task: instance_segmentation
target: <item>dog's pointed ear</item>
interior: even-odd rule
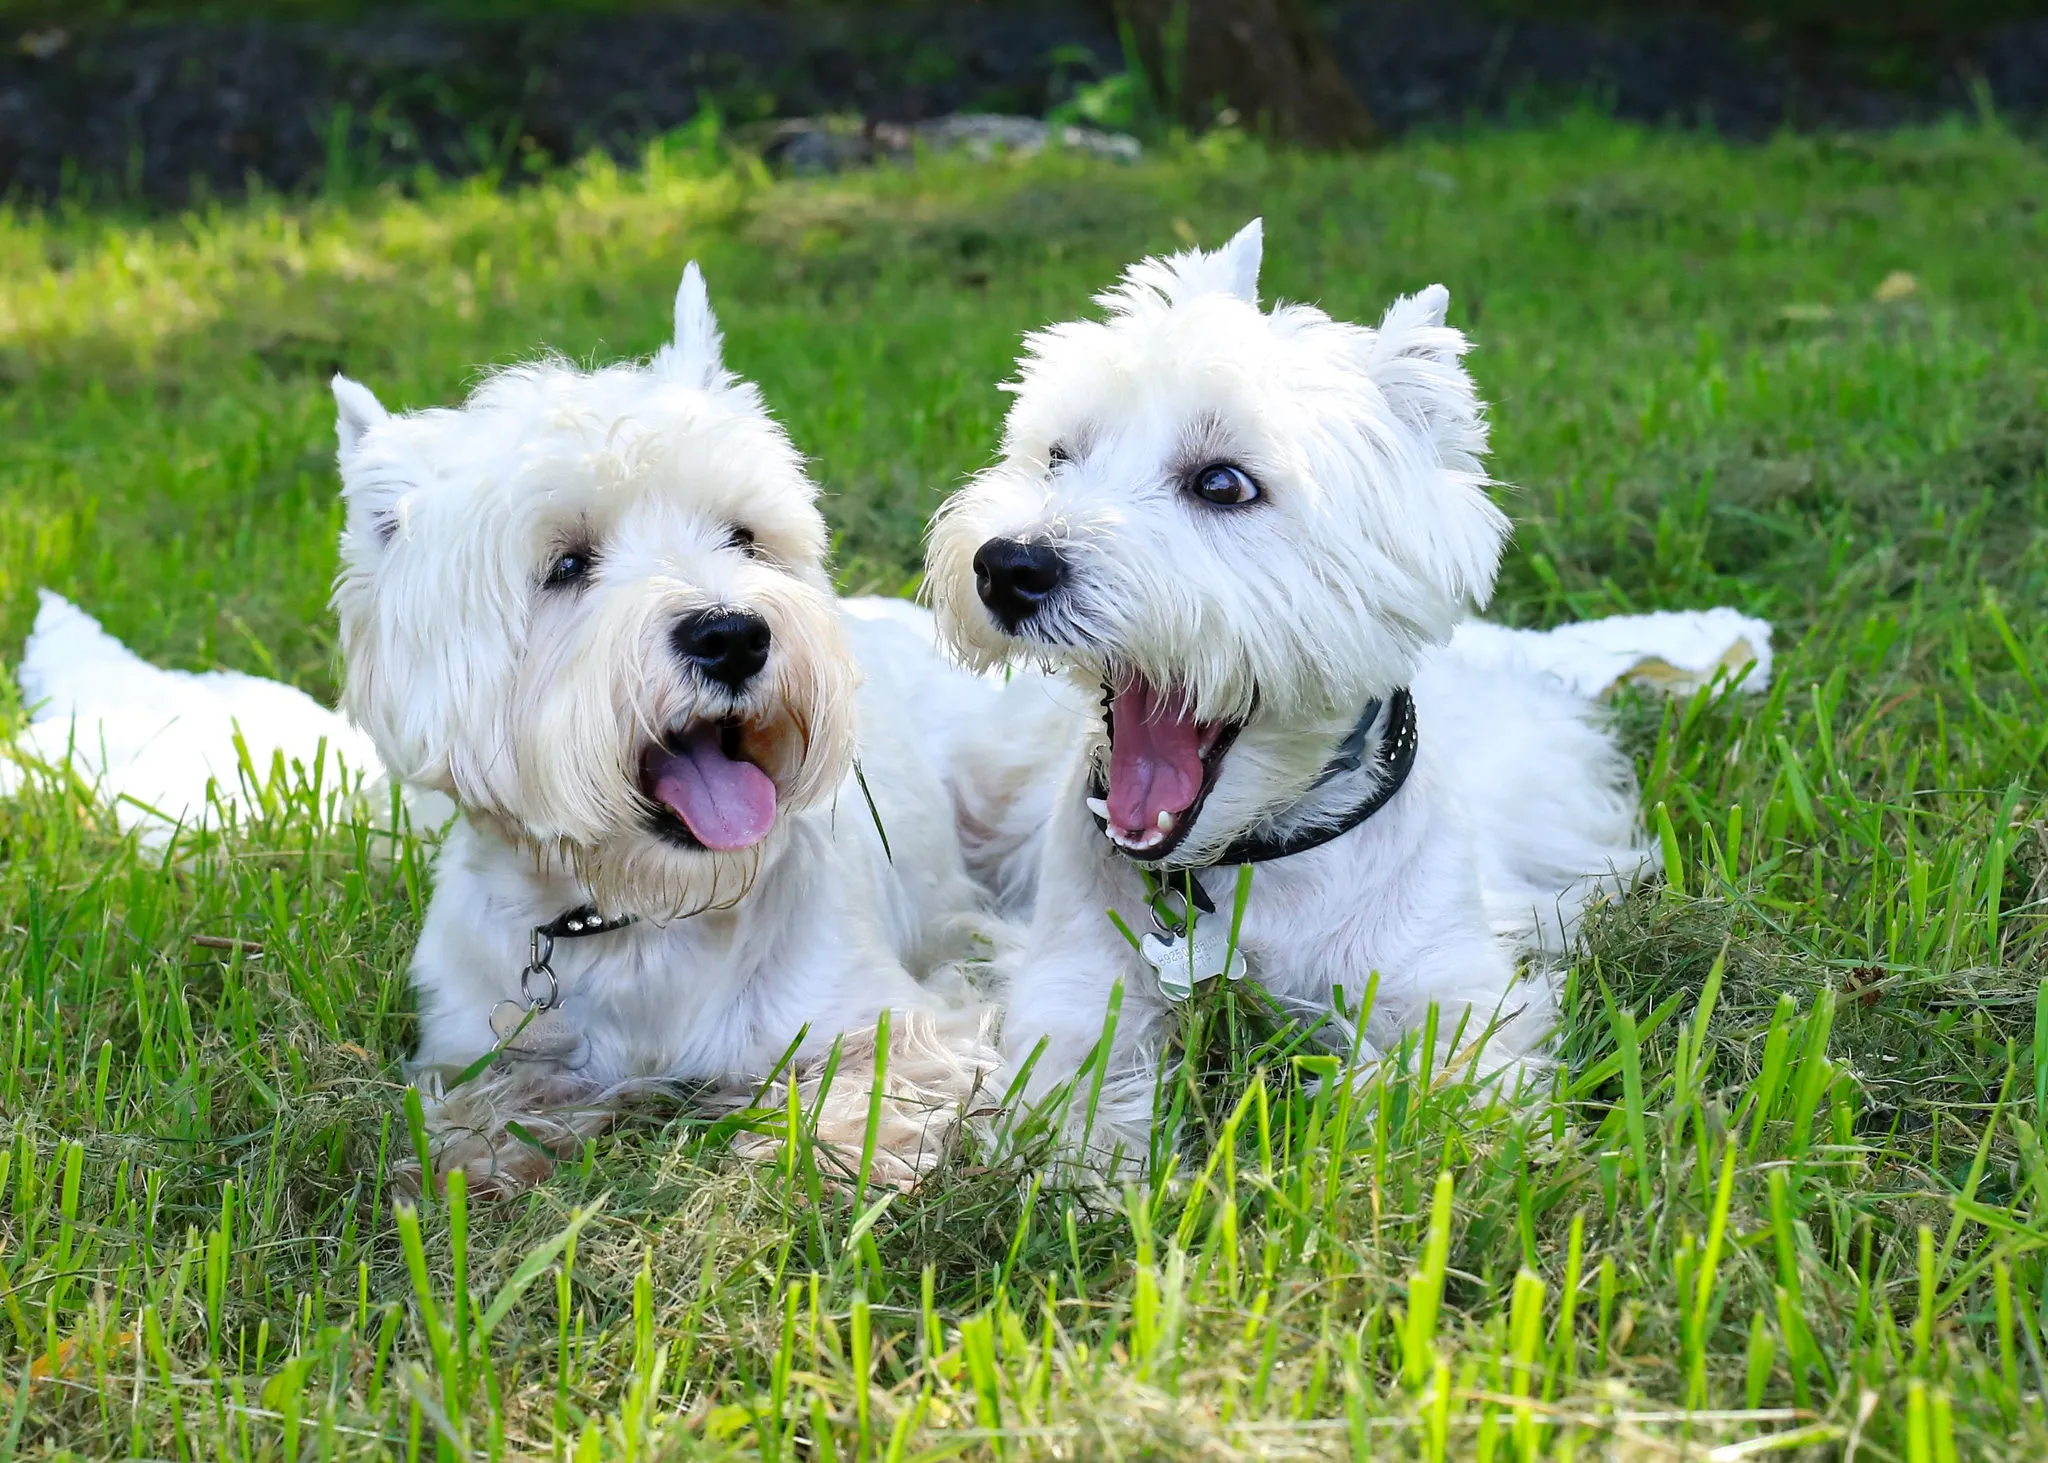
[[[337,429],[344,498],[348,506],[350,524],[367,524],[378,544],[389,544],[397,529],[396,491],[388,473],[366,469],[359,455],[363,440],[371,429],[389,419],[390,414],[367,387],[339,373],[330,382],[337,407]],[[350,535],[344,531],[343,543],[346,554]]]
[[[1221,248],[1206,251],[1198,247],[1174,254],[1147,258],[1129,267],[1117,285],[1096,297],[1098,304],[1115,316],[1140,315],[1159,306],[1175,306],[1205,295],[1224,294],[1256,306],[1263,247],[1263,219],[1254,218]]]
[[[1436,347],[1442,360],[1455,361],[1468,348],[1462,333],[1446,328],[1450,294],[1446,286],[1436,282],[1411,296],[1399,298],[1387,311],[1380,328],[1382,336],[1408,337],[1407,345],[1410,349]],[[1427,340],[1418,339],[1416,332],[1440,332]],[[1441,353],[1448,346],[1449,354]]]
[[[387,419],[389,414],[368,387],[337,373],[332,379],[331,386],[337,407],[337,430],[341,455],[345,458],[354,454],[364,436],[371,428]]]
[[[1237,233],[1217,254],[1227,269],[1230,292],[1249,303],[1257,305],[1259,297],[1259,280],[1263,249],[1263,218],[1254,218]]]
[[[1509,523],[1485,491],[1490,480],[1483,463],[1489,440],[1485,409],[1462,359],[1471,346],[1464,334],[1446,324],[1449,291],[1439,283],[1391,304],[1366,347],[1366,368],[1396,416],[1422,439],[1435,473],[1431,509],[1439,528],[1420,557],[1436,586],[1451,599],[1482,607],[1490,594]]]
[[[709,301],[703,274],[693,260],[686,266],[674,304],[674,340],[656,356],[656,366],[666,375],[694,386],[711,388],[725,376],[722,360],[722,338]]]
[[[1450,295],[1446,287],[1440,283],[1396,300],[1386,311],[1377,329],[1371,332],[1368,365],[1384,389],[1395,390],[1406,386],[1460,384],[1469,397],[1472,385],[1460,362],[1471,346],[1464,334],[1446,324]]]

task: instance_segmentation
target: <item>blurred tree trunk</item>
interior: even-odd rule
[[[1312,147],[1336,148],[1368,145],[1380,135],[1373,118],[1343,74],[1308,0],[1110,0],[1120,23],[1129,28],[1158,104],[1178,121],[1190,126],[1208,125],[1220,105],[1235,110],[1244,123],[1280,139]]]

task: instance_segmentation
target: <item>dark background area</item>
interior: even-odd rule
[[[966,110],[1045,114],[1127,63],[1108,5],[1082,0],[882,6],[869,3],[652,6],[590,0],[544,5],[372,5],[349,0],[69,0],[21,0],[0,10],[0,194],[23,202],[77,196],[171,205],[261,187],[296,189],[417,174],[494,172],[513,179],[599,147],[621,156],[715,108],[728,124],[830,113],[901,122]],[[1612,5],[1576,0],[1345,0],[1315,6],[1345,75],[1385,133],[1545,115],[1588,104],[1628,119],[1709,128],[1742,139],[1790,128],[1883,128],[1988,106],[2021,127],[2048,114],[2048,0],[1962,0],[1946,6],[1883,0],[1760,0]]]

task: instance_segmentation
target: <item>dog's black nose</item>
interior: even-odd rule
[[[765,619],[750,611],[720,608],[695,612],[679,620],[671,635],[677,651],[701,673],[736,692],[761,671],[767,662],[771,641],[770,627]]]
[[[1037,613],[1068,577],[1068,562],[1060,550],[1052,545],[997,538],[987,541],[976,551],[973,561],[977,592],[982,602],[1005,629],[1013,632]]]

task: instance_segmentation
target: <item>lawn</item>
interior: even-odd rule
[[[2048,1022],[2044,747],[2048,749],[2048,159],[1994,124],[1743,149],[1584,119],[1333,160],[1271,154],[1224,136],[1127,168],[1058,159],[777,183],[693,140],[502,194],[477,185],[245,203],[156,220],[69,209],[0,216],[0,654],[17,653],[39,584],[59,588],[158,661],[269,673],[331,697],[336,663],[326,600],[339,524],[327,375],[343,366],[396,406],[451,401],[487,366],[548,347],[600,360],[658,345],[681,263],[703,261],[737,368],[761,381],[825,484],[846,587],[909,593],[926,515],[991,450],[1019,332],[1077,311],[1128,259],[1267,219],[1267,291],[1368,318],[1397,292],[1444,280],[1496,419],[1497,471],[1519,533],[1493,614],[1521,623],[1726,602],[1775,621],[1782,660],[1769,696],[1620,703],[1666,878],[1598,918],[1571,964],[1555,1099],[1519,1116],[1473,1104],[1411,1052],[1352,1093],[1241,1006],[1204,1008],[1207,1063],[1177,1078],[1190,1136],[1176,1169],[1128,1192],[1061,1192],[975,1152],[908,1197],[826,1188],[803,1142],[775,1172],[730,1161],[721,1131],[683,1107],[643,1112],[537,1192],[504,1206],[394,1205],[379,1175],[407,1137],[396,1074],[413,1029],[403,971],[429,875],[430,843],[337,822],[284,777],[245,828],[148,853],[76,788],[46,781],[0,809],[0,1294],[7,1452],[168,1458],[1749,1457],[1774,1450],[1870,1460],[2048,1456]]]

